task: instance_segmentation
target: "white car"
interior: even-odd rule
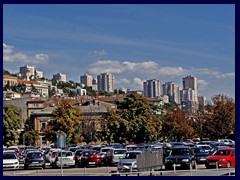
[[[5,170],[10,169],[15,170],[19,169],[19,160],[17,156],[14,152],[3,152],[3,169]]]

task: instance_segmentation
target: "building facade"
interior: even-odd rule
[[[172,82],[166,82],[166,83],[162,85],[163,95],[165,95],[169,96],[169,102],[174,103],[172,102],[177,102],[175,103],[180,104],[180,90],[179,86],[176,85]]]
[[[109,93],[110,92],[114,92],[114,82],[115,80],[114,75],[113,75],[109,73],[103,73],[97,76],[98,87],[98,91],[105,91]]]
[[[58,73],[53,75],[53,80],[55,80],[61,82],[66,82],[66,75],[64,74]]]
[[[151,79],[153,80],[148,80],[144,82],[143,83],[143,91],[144,91],[143,93],[144,97],[154,98],[156,97],[160,97],[160,81],[156,79]]]
[[[91,87],[92,87],[93,79],[94,78],[90,75],[86,74],[82,75],[84,76],[80,76],[80,83],[84,85],[84,86]]]

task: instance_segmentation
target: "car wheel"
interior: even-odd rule
[[[26,165],[24,165],[24,169],[27,170],[28,168],[28,166]]]
[[[44,170],[46,167],[45,163],[42,167]]]
[[[227,164],[227,168],[230,168],[231,167],[231,163],[229,161]]]

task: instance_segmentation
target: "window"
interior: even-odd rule
[[[41,127],[40,131],[42,131],[46,128],[47,124],[46,122],[41,122]]]

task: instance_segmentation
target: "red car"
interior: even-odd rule
[[[234,167],[235,165],[235,148],[220,148],[211,155],[206,159],[206,163],[205,164],[206,168],[225,168]]]
[[[102,165],[102,160],[100,155],[98,151],[94,150],[84,150],[83,152],[82,150],[82,155],[80,157],[79,161],[79,165],[80,167],[84,167],[88,165],[100,166],[99,167]]]

